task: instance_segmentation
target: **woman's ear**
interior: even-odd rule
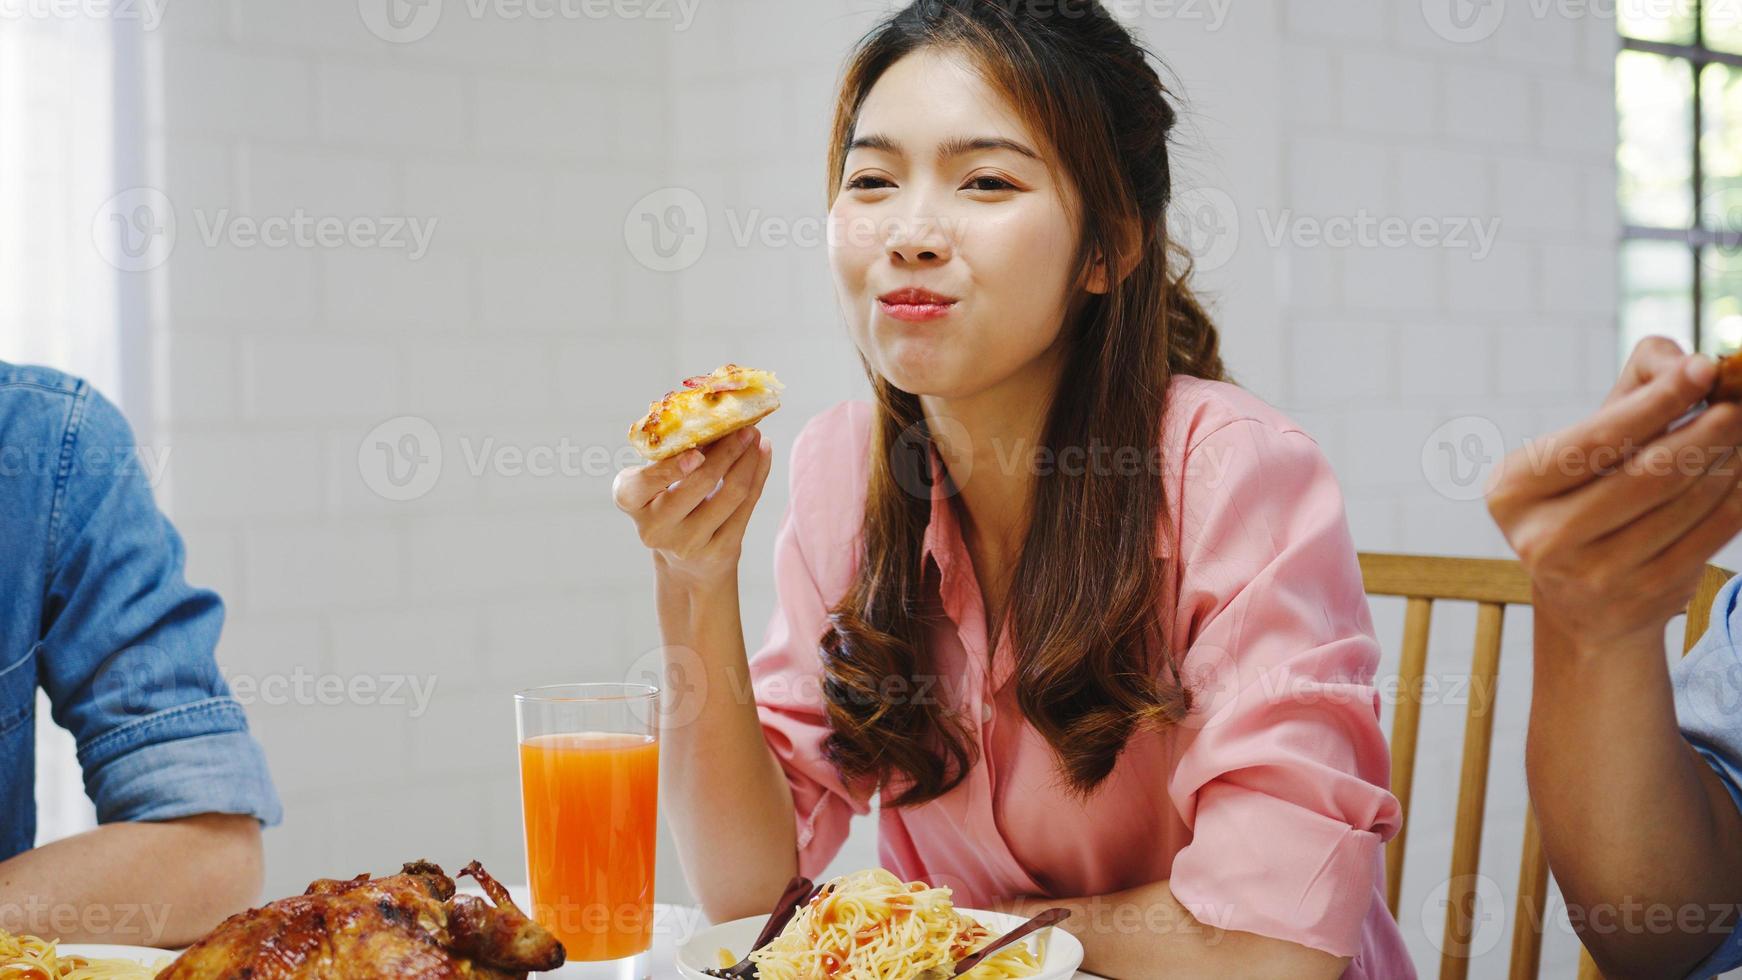
[[[1134,225],[1127,224],[1121,229],[1117,281],[1122,281],[1136,266],[1140,252],[1140,238]],[[1109,265],[1102,250],[1097,247],[1083,288],[1094,294],[1104,294],[1110,291],[1114,281],[1109,274]]]

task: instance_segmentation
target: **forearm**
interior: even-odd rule
[[[1531,796],[1549,859],[1583,940],[1609,976],[1684,974],[1717,947],[1724,935],[1712,929],[1712,906],[1742,903],[1742,818],[1713,771],[1680,736],[1661,639],[1647,636],[1600,650],[1578,650],[1539,617],[1534,688],[1526,757]],[[1677,916],[1691,909],[1702,913],[1699,927],[1677,927]]]
[[[0,928],[71,942],[100,942],[175,947],[197,940],[226,917],[249,906],[259,896],[264,872],[259,824],[250,816],[212,814],[155,823],[114,823],[28,851],[0,863]]]
[[[1349,959],[1287,941],[1245,932],[1218,929],[1200,921],[1173,896],[1169,882],[1160,881],[1122,892],[1077,899],[1026,898],[999,906],[1000,910],[1027,917],[1049,907],[1065,907],[1073,914],[1061,925],[1079,939],[1085,948],[1084,970],[1119,980],[1214,978],[1233,976],[1256,978],[1339,978],[1346,968]]]
[[[796,835],[790,788],[764,738],[753,697],[740,616],[736,579],[707,590],[689,590],[661,577],[658,586],[659,619],[667,650],[666,675],[686,688],[673,695],[697,700],[668,706],[662,737],[664,794],[681,861],[695,895],[713,922],[767,912],[797,869]]]

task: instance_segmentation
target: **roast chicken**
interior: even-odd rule
[[[404,864],[401,873],[372,879],[366,873],[348,880],[318,879],[302,894],[233,915],[160,972],[157,980],[218,980],[223,977],[256,980],[369,980],[380,978],[500,980],[526,977],[528,971],[552,970],[564,963],[565,948],[550,932],[523,914],[504,889],[475,860],[459,873],[476,879],[492,901],[455,893],[455,884],[438,865],[423,861]]]

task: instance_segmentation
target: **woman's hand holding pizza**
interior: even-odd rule
[[[670,573],[678,584],[691,587],[715,585],[736,576],[745,528],[771,468],[772,446],[754,426],[737,430],[701,449],[692,449],[664,460],[620,471],[613,486],[616,505],[634,519],[642,542],[653,551],[661,570]]]
[[[686,379],[683,388],[650,405],[650,413],[630,430],[630,441],[651,463],[619,471],[612,490],[616,505],[635,521],[642,543],[654,551],[656,566],[682,588],[710,587],[735,582],[744,532],[771,468],[772,448],[753,424],[779,406],[779,382],[769,373],[727,364],[709,375]]]

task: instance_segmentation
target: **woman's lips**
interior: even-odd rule
[[[949,315],[956,302],[924,302],[920,303],[902,302],[895,302],[879,299],[879,306],[885,314],[895,319],[911,322],[924,322],[938,319]]]

